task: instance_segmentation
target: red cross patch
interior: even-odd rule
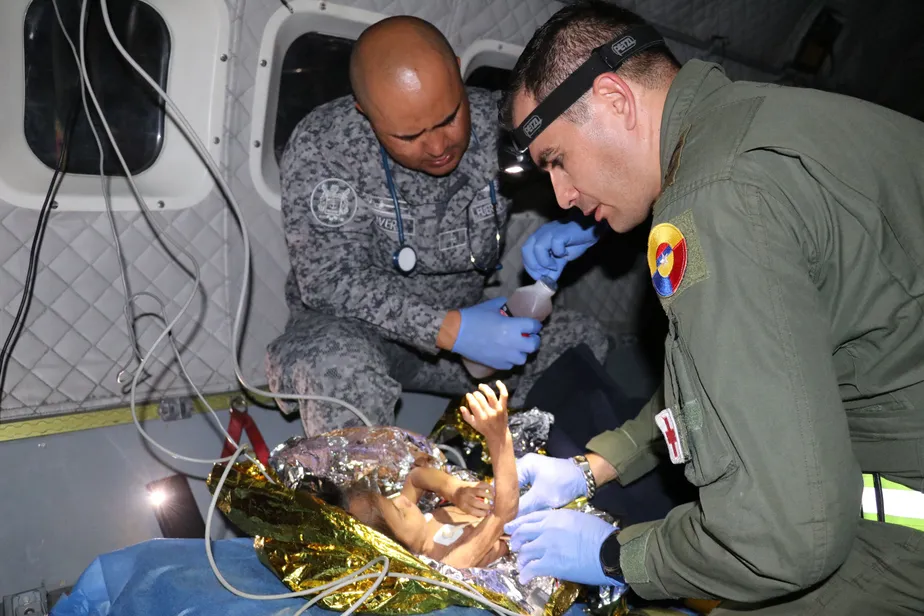
[[[676,423],[671,409],[668,408],[663,410],[655,416],[655,421],[664,436],[667,443],[670,459],[673,464],[680,464],[684,462],[684,454]]]

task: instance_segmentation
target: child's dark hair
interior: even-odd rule
[[[361,489],[352,489],[345,493],[346,509],[351,515],[365,525],[379,532],[392,540],[397,541],[396,537],[387,522],[380,507],[381,497],[377,493]]]
[[[343,490],[332,481],[326,478],[314,475],[305,475],[300,479],[296,489],[299,491],[308,493],[316,497],[330,505],[343,509],[347,508],[346,496]]]
[[[356,487],[344,490],[328,479],[312,475],[306,475],[299,483],[298,489],[310,493],[326,503],[333,506],[344,510],[363,524],[379,532],[393,540],[397,540],[386,521],[380,507],[379,494],[366,487]]]

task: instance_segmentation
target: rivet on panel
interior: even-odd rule
[[[226,54],[221,54],[220,57],[220,61],[222,62],[226,62],[228,59],[228,55]]]

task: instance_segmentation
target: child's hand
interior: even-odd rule
[[[494,488],[490,484],[483,482],[464,482],[457,488],[450,501],[466,513],[480,517],[485,517],[492,511],[494,500]]]
[[[508,393],[502,381],[497,381],[496,385],[500,394],[499,400],[491,388],[484,384],[479,385],[479,392],[465,394],[469,407],[461,406],[460,411],[463,419],[489,441],[497,441],[505,439],[508,433],[508,424],[507,405]]]

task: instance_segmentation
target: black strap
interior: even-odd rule
[[[879,522],[885,522],[884,497],[881,480],[879,473],[872,473],[877,511],[877,518]]]
[[[548,95],[534,110],[513,132],[513,140],[520,152],[525,151],[533,140],[549,125],[575,103],[592,85],[595,78],[604,72],[615,71],[629,58],[653,47],[665,44],[662,36],[652,27],[645,25],[634,27],[607,43],[595,49],[589,58]]]
[[[600,56],[594,54],[543,100],[534,110],[513,132],[514,141],[519,151],[525,151],[533,140],[549,125],[577,101],[590,86],[595,77],[610,69]]]

